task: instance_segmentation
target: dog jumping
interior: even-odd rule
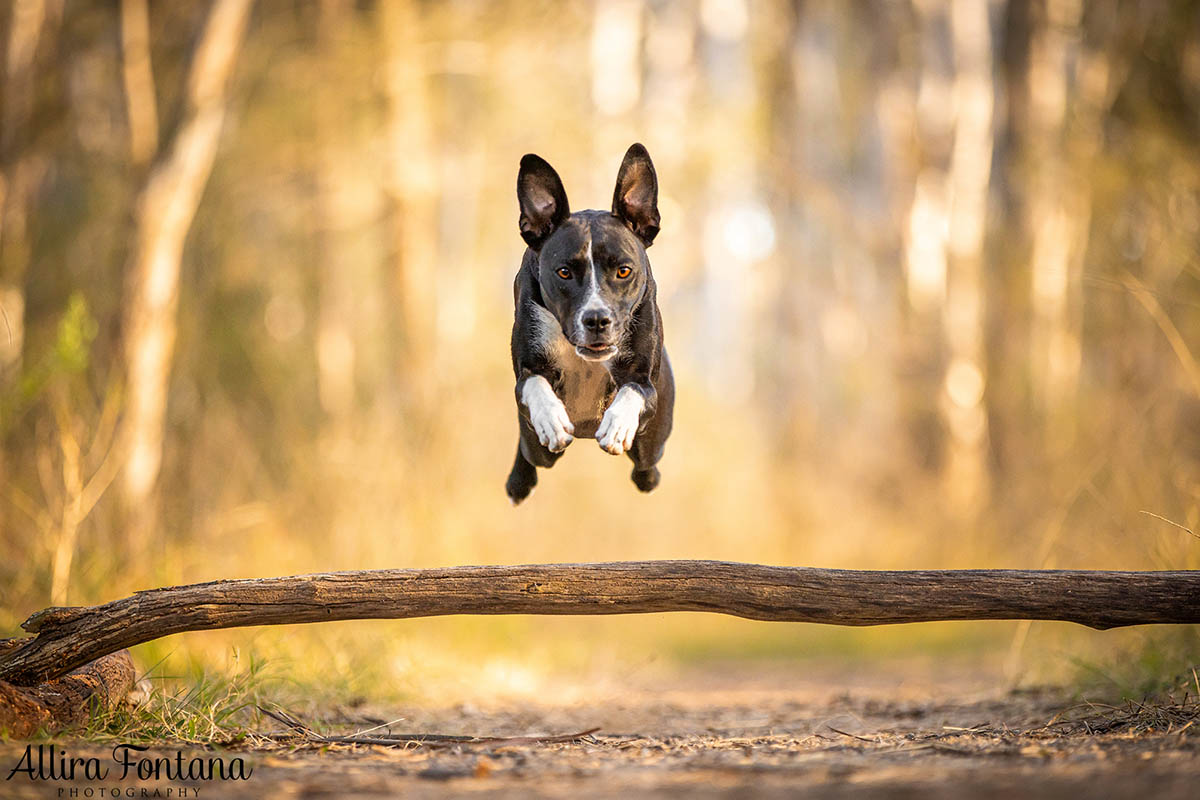
[[[515,506],[528,497],[538,481],[537,468],[551,468],[575,438],[594,437],[603,451],[615,455],[627,454],[633,463],[631,478],[641,492],[653,491],[661,479],[657,465],[672,427],[674,381],[665,347],[654,278],[646,251],[659,231],[657,175],[647,150],[636,142],[627,150],[618,173],[611,211],[587,210],[571,213],[561,179],[548,162],[531,153],[521,159],[517,183],[521,236],[528,245],[514,283],[515,315],[511,344],[520,440],[505,492]]]

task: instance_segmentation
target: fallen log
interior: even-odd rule
[[[101,712],[123,704],[136,683],[134,665],[128,651],[122,650],[98,658],[62,676],[51,679],[32,687],[18,686],[0,679],[0,736],[6,735],[15,738],[28,738],[40,732],[50,733],[86,723],[93,708]],[[22,644],[17,640],[0,640],[0,657]]]
[[[455,614],[524,614],[569,615],[652,613],[673,611],[716,612],[758,620],[811,622],[855,626],[947,620],[1061,620],[1102,629],[1143,623],[1200,623],[1200,571],[1147,572],[996,570],[864,571],[771,566],[711,561],[657,561],[576,564],[406,569],[315,574],[295,577],[229,580],[150,590],[94,607],[52,608],[33,614],[21,627],[36,635],[0,658],[0,680],[28,686],[56,677],[108,653],[176,633],[221,628],[375,618],[407,618]]]

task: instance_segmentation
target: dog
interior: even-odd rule
[[[515,460],[505,490],[514,506],[528,497],[538,481],[537,468],[551,468],[576,437],[594,437],[603,451],[615,455],[626,454],[633,461],[632,482],[643,492],[651,492],[660,482],[659,462],[672,426],[674,381],[664,342],[655,284],[646,251],[659,232],[657,173],[646,149],[636,142],[627,151],[618,172],[611,211],[587,210],[571,213],[561,179],[548,162],[531,153],[521,159],[517,182],[520,233],[527,245],[514,285],[515,315],[511,344],[520,437]]]

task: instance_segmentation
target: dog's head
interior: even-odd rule
[[[632,315],[644,297],[651,275],[647,251],[659,230],[660,217],[657,208],[657,175],[648,153],[640,143],[628,149],[618,173],[611,212],[596,211],[570,212],[563,184],[554,169],[543,159],[530,153],[522,158],[517,182],[521,236],[537,255],[539,283],[543,301],[559,322],[565,336],[584,360],[605,361],[616,355],[629,330]]]

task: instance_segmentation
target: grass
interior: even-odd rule
[[[96,712],[79,736],[90,741],[119,741],[123,743],[159,743],[167,741],[199,745],[230,745],[242,742],[259,730],[262,717],[259,706],[278,696],[281,684],[272,674],[266,662],[251,657],[243,668],[228,675],[202,671],[183,680],[161,675],[144,677],[150,685],[142,702],[134,707]]]
[[[1200,664],[1200,630],[1193,626],[1158,626],[1144,630],[1131,632],[1120,647],[1112,648],[1089,657],[1070,657],[1075,670],[1073,682],[1081,695],[1117,697],[1124,701],[1168,695],[1184,685]]]

